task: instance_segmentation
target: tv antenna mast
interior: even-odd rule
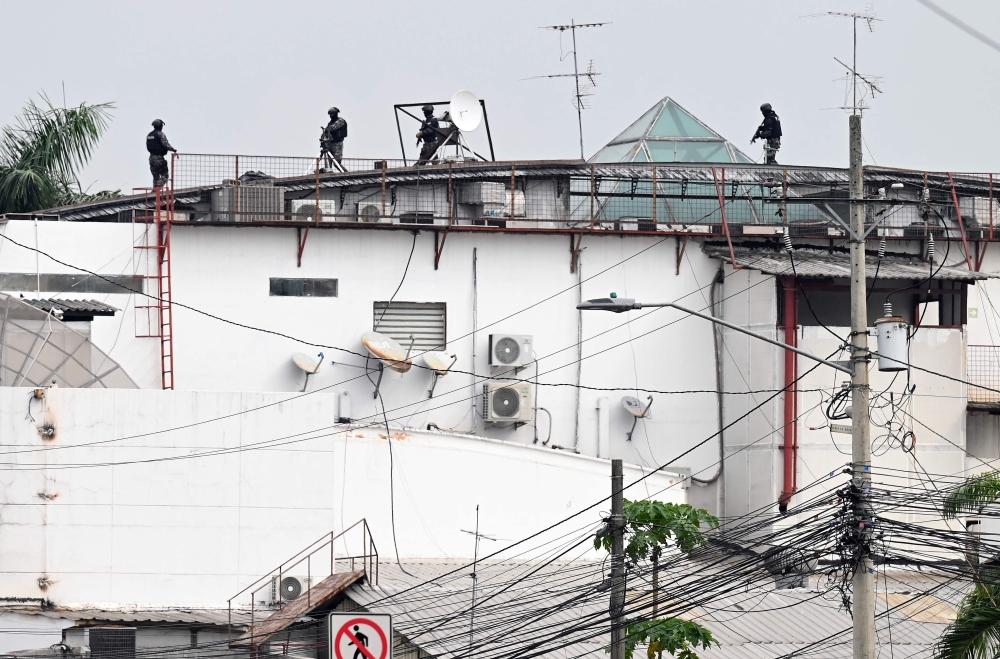
[[[573,48],[572,49],[574,68],[574,74],[559,74],[536,76],[527,79],[573,77],[575,83],[574,104],[577,110],[580,148],[581,159],[585,159],[583,142],[582,119],[582,110],[585,106],[584,98],[590,94],[586,86],[581,92],[580,81],[581,76],[588,79],[591,87],[597,86],[594,77],[601,74],[593,70],[593,60],[589,64],[587,70],[582,73],[579,71],[576,38],[576,30],[586,28],[594,28],[609,24],[609,22],[576,24],[571,18],[571,23],[567,25],[556,25],[544,26],[540,29],[556,30],[562,33],[568,30],[572,33]]]
[[[869,87],[873,94],[881,91],[872,81],[857,72],[857,31],[859,21],[865,21],[870,32],[873,32],[873,22],[880,21],[876,16],[873,4],[869,3],[866,7],[864,12],[838,12],[832,11],[804,16],[807,17],[818,17],[831,16],[852,19],[853,27],[853,55],[852,66],[848,66],[839,60],[836,60],[849,71],[852,89],[852,102],[851,109],[854,114],[859,114],[863,109],[863,100],[859,106],[858,93],[858,80]]]

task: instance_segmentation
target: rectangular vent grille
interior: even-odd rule
[[[423,303],[417,302],[401,302],[393,301],[387,310],[388,302],[374,302],[373,329],[398,341],[406,349],[410,344],[410,335],[414,337],[413,349],[415,353],[430,350],[443,350],[446,344],[446,303],[440,302]]]

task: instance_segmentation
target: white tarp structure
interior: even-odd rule
[[[119,388],[138,389],[137,385],[118,364],[94,345],[87,337],[60,320],[52,313],[48,313],[9,295],[0,294],[0,386],[31,387],[50,386],[53,382],[62,387],[79,388]]]

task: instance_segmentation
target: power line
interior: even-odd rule
[[[1000,52],[1000,43],[989,37],[945,10],[930,0],[915,0],[947,21],[967,34],[978,40],[996,51]]]

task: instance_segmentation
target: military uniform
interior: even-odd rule
[[[324,130],[320,140],[322,150],[328,154],[340,164],[343,157],[343,142],[347,135],[347,123],[342,117],[336,119],[332,119]]]
[[[154,130],[149,133],[146,138],[146,149],[150,153],[149,160],[150,171],[153,176],[153,187],[163,187],[169,180],[169,168],[165,157],[168,152],[176,152],[161,129],[162,124],[157,128],[154,122]]]
[[[417,164],[428,164],[438,147],[438,140],[440,135],[436,129],[439,128],[439,121],[431,114],[425,114],[425,118],[422,122],[418,134],[418,138],[423,144]]]
[[[757,130],[752,141],[754,141],[758,138],[764,139],[766,143],[765,150],[765,164],[776,164],[776,154],[780,147],[780,139],[782,135],[780,120],[778,116],[772,109],[768,109],[764,116],[764,120]]]

